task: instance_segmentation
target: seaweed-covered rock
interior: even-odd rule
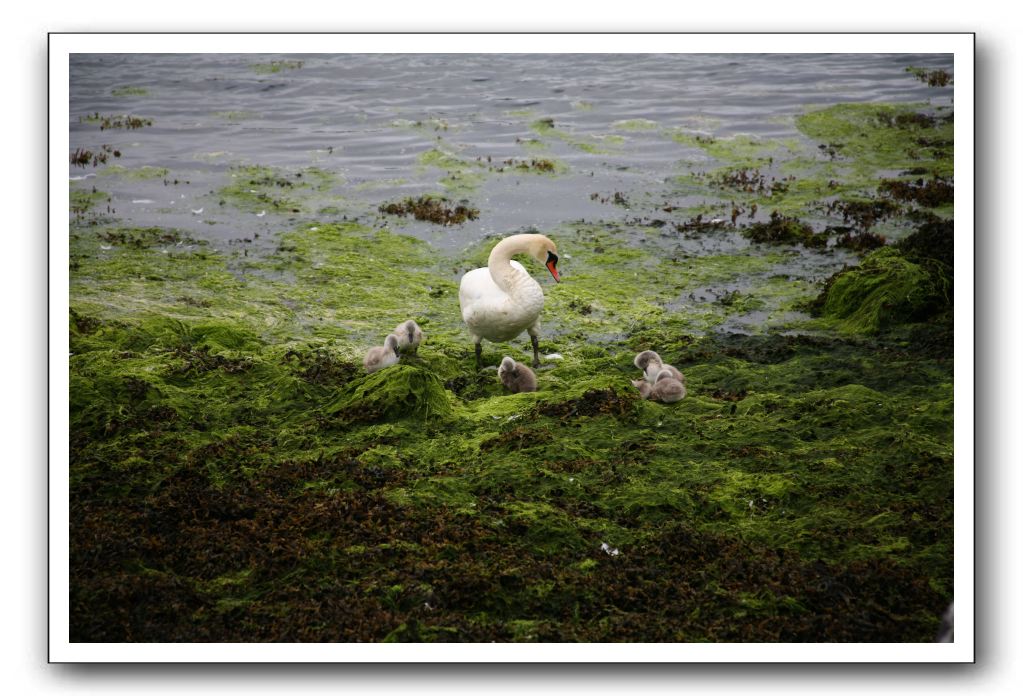
[[[862,265],[840,271],[828,280],[825,288],[815,303],[815,308],[824,317],[834,319],[839,329],[851,333],[875,333],[892,325],[925,318],[941,299],[941,294],[930,273],[919,264],[911,262],[897,250],[886,247],[875,251],[865,257]]]
[[[775,211],[771,213],[770,220],[765,223],[755,223],[743,229],[742,234],[747,238],[756,243],[785,244],[801,244],[810,248],[822,248],[827,246],[827,236],[815,234],[810,226],[794,218],[784,216]]]
[[[914,261],[925,260],[936,260],[952,269],[954,254],[954,222],[950,220],[945,220],[935,217],[918,226],[917,230],[898,243],[897,247],[909,258]]]
[[[920,178],[913,180],[885,179],[881,181],[878,187],[879,192],[894,199],[902,201],[913,202],[926,207],[934,208],[939,206],[952,204],[954,200],[954,186],[950,179],[940,177],[936,177],[930,180]]]
[[[859,253],[864,253],[883,246],[886,244],[886,237],[865,231],[856,234],[847,232],[837,239],[836,246],[842,248],[846,248]]]
[[[443,385],[433,372],[416,367],[399,364],[364,377],[349,384],[343,392],[323,410],[326,414],[347,422],[352,421],[369,422],[411,416],[423,418],[432,417],[446,417],[452,415],[452,407]]]

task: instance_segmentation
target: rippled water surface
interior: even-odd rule
[[[900,54],[640,55],[372,55],[78,54],[70,62],[71,149],[115,148],[121,156],[98,168],[70,166],[69,175],[76,186],[96,185],[110,196],[110,212],[122,225],[175,227],[220,245],[244,238],[266,240],[304,220],[357,217],[425,238],[441,248],[458,249],[488,233],[552,226],[570,220],[624,220],[634,213],[628,205],[610,205],[599,199],[615,193],[654,205],[667,180],[706,156],[665,136],[672,128],[722,138],[742,132],[765,138],[799,138],[793,119],[809,106],[851,101],[951,102],[952,88],[936,90],[905,74],[909,65],[952,70],[952,56]],[[293,211],[238,207],[222,195],[240,164],[268,167],[292,177],[319,171],[327,173]],[[478,220],[447,228],[382,215],[376,210],[383,201],[433,192],[468,201],[480,211]],[[533,157],[550,158],[563,168],[558,176],[494,175],[482,162],[527,161]],[[451,172],[423,158],[433,149],[471,164],[472,182],[445,181]],[[153,122],[139,129],[100,129],[90,115],[130,114]],[[550,118],[555,128],[541,139],[535,123]]]

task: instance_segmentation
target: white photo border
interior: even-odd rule
[[[53,33],[49,35],[49,482],[49,662],[94,663],[724,663],[974,663],[975,504],[974,441],[974,168],[975,36],[971,33],[365,33]],[[955,257],[954,518],[955,643],[758,644],[622,643],[550,644],[444,644],[72,643],[69,639],[69,492],[67,484],[69,469],[69,397],[67,312],[69,305],[69,233],[66,173],[69,136],[69,57],[75,53],[164,53],[180,53],[737,53],[941,53],[954,55],[955,85]]]

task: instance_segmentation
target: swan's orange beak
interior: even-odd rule
[[[556,282],[560,282],[560,278],[556,266],[558,259],[558,257],[551,252],[548,252],[548,257],[546,265],[552,276]]]

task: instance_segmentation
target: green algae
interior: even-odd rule
[[[444,174],[438,183],[446,189],[451,195],[462,196],[471,194],[484,182],[486,175],[486,167],[482,162],[463,159],[448,150],[442,145],[425,151],[417,157],[418,164],[423,167],[432,167],[441,170]]]
[[[938,176],[952,176],[952,159],[949,154],[953,135],[953,124],[949,116],[925,113],[925,105],[901,104],[863,104],[853,103],[837,105],[803,114],[796,121],[798,129],[811,138],[838,146],[855,172],[871,174],[886,170],[911,169],[925,167]]]
[[[221,111],[213,113],[213,116],[231,122],[237,122],[254,119],[256,115],[254,113],[246,111]]]
[[[69,209],[72,214],[77,216],[81,216],[90,211],[98,204],[105,201],[109,201],[109,194],[98,190],[94,187],[88,190],[73,185],[70,187],[69,200]]]
[[[563,224],[543,231],[558,243],[562,284],[541,279],[546,295],[540,346],[563,356],[544,360],[536,393],[506,395],[493,371],[475,372],[472,344],[459,318],[456,281],[463,270],[484,265],[494,238],[472,244],[451,258],[421,240],[351,222],[304,224],[282,232],[266,254],[245,258],[196,243],[177,230],[109,225],[73,231],[70,314],[71,632],[72,640],[503,641],[919,641],[933,638],[939,611],[952,597],[953,386],[950,341],[928,318],[943,308],[942,276],[951,279],[951,224],[934,215],[897,247],[877,250],[830,282],[817,336],[781,336],[768,318],[759,336],[720,335],[715,328],[752,312],[777,319],[818,292],[812,277],[791,277],[792,254],[769,246],[686,254],[668,228],[627,223]],[[635,351],[652,348],[687,375],[689,395],[674,405],[641,401],[632,385]],[[400,321],[414,317],[428,336],[417,357],[367,376],[361,357]],[[316,174],[298,177],[269,169],[238,171],[257,190],[299,198],[320,188]],[[485,347],[485,361],[530,355],[528,339]],[[486,174],[490,170],[437,151],[437,162]],[[753,160],[773,150],[758,143],[733,161]],[[544,269],[522,259],[539,280]]]
[[[609,151],[608,146],[613,148],[623,144],[624,140],[621,136],[611,135],[588,135],[582,136],[574,134],[563,127],[557,127],[553,119],[548,117],[535,120],[528,127],[543,139],[554,139],[559,140],[574,148],[590,154],[603,154]]]
[[[167,520],[154,539],[191,528],[192,538],[171,557],[145,543],[147,563],[170,578],[203,585],[183,606],[245,619],[230,629],[202,615],[186,629],[202,635],[246,635],[254,621],[300,626],[305,611],[278,615],[280,591],[340,571],[358,596],[383,582],[396,586],[418,565],[430,588],[408,594],[405,584],[390,597],[406,622],[414,602],[436,606],[461,639],[485,635],[504,640],[504,617],[530,616],[546,625],[544,636],[595,639],[647,635],[609,624],[560,619],[562,608],[581,600],[580,615],[607,616],[590,604],[611,601],[615,593],[582,578],[606,577],[616,559],[599,549],[606,542],[634,564],[669,558],[649,545],[679,543],[674,520],[690,519],[698,539],[740,536],[750,548],[791,549],[783,572],[796,572],[817,557],[837,565],[902,556],[904,563],[946,566],[942,534],[920,547],[923,507],[892,508],[906,486],[919,486],[919,470],[901,466],[921,460],[943,472],[943,484],[920,493],[942,499],[950,486],[951,436],[945,416],[918,411],[924,369],[916,355],[893,356],[854,345],[768,344],[771,363],[746,346],[691,343],[658,346],[689,378],[691,396],[672,408],[639,401],[628,383],[631,353],[555,368],[557,388],[533,394],[490,396],[462,406],[426,367],[400,365],[372,375],[313,380],[308,370],[274,358],[280,349],[218,323],[203,328],[151,323],[132,330],[76,312],[73,318],[74,507],[90,530],[117,510],[101,496],[135,487],[165,498],[186,481],[196,493],[189,505],[209,510],[221,543],[241,565],[190,566],[188,558],[202,550],[200,527]],[[127,628],[171,636],[184,625],[136,624],[107,611],[103,634],[76,620],[77,636],[116,635]],[[383,641],[396,626],[375,613],[377,603],[347,593],[349,609],[373,617],[367,638]],[[97,568],[72,590],[77,606],[103,607],[109,597],[94,584],[108,572]],[[183,347],[210,352],[191,368],[167,359]],[[705,576],[729,578],[708,556],[689,556]],[[310,628],[311,635],[344,637],[344,622]],[[273,542],[282,549],[284,564],[251,553]],[[329,584],[307,595],[321,611],[333,593]],[[720,624],[696,622],[693,635],[722,636]],[[827,365],[833,387],[804,390]],[[722,591],[725,598],[756,592],[755,585],[737,583]],[[263,516],[287,499],[296,518]],[[148,574],[128,583],[167,595]],[[740,386],[747,394],[736,403],[713,395]],[[255,538],[242,525],[254,514],[263,521]],[[690,603],[710,613],[719,595]],[[479,578],[475,591],[452,583],[463,577]],[[921,617],[910,621],[922,635],[934,628]],[[463,557],[468,575],[443,569]],[[119,518],[128,532],[136,525],[128,511]],[[320,530],[314,547],[303,541],[309,530]],[[792,586],[788,595],[810,602],[805,591]],[[535,575],[539,563],[551,564],[551,575]],[[75,544],[84,551],[91,545],[75,532]],[[75,572],[84,573],[90,561],[78,559]],[[880,372],[910,375],[901,383]],[[163,502],[164,517],[179,508]]]
[[[149,94],[148,88],[146,88],[135,86],[122,86],[111,89],[111,95],[116,97],[135,96],[145,96]]]
[[[832,319],[840,330],[856,333],[875,333],[883,328],[921,318],[944,296],[926,269],[905,259],[896,249],[884,248],[869,253],[859,266],[842,272],[831,278],[824,293],[820,312],[824,317]]]
[[[525,138],[527,139],[518,138],[516,141],[519,145],[528,151],[544,151],[549,150],[549,145],[540,139],[534,138]]]
[[[676,178],[679,195],[719,198],[727,196],[733,204],[711,207],[708,212],[727,216],[733,208],[743,212],[759,208],[790,217],[819,216],[824,202],[859,202],[880,196],[910,201],[917,205],[936,205],[940,214],[951,217],[952,133],[952,114],[942,108],[919,104],[852,104],[809,110],[794,119],[798,130],[813,141],[766,139],[741,134],[725,137],[680,128],[662,129],[663,134],[695,152],[682,163],[691,171]],[[905,231],[895,226],[884,233],[899,236]],[[900,176],[892,180],[891,172],[901,172]],[[930,180],[921,179],[919,174],[929,174]]]
[[[398,365],[372,374],[350,383],[344,393],[333,402],[324,407],[324,414],[344,422],[359,421],[376,421],[381,419],[405,416],[418,416],[425,420],[430,418],[443,419],[451,415],[452,409],[442,384],[432,372],[406,365]]]
[[[337,175],[317,167],[309,167],[290,173],[275,168],[259,165],[234,165],[230,171],[230,183],[216,191],[222,204],[229,203],[235,207],[248,212],[298,213],[315,203],[312,199],[318,194],[327,194],[338,182]]]
[[[263,63],[253,63],[248,66],[258,74],[276,74],[281,72],[300,69],[304,65],[304,61],[296,60],[282,60],[280,61],[271,61]]]
[[[446,119],[435,117],[424,120],[413,121],[406,119],[398,119],[392,122],[392,126],[423,132],[430,131],[435,132],[447,131],[451,130],[456,131],[460,130],[461,126],[452,126]]]
[[[668,129],[668,133],[672,140],[687,147],[700,149],[707,155],[732,167],[753,167],[768,164],[775,159],[793,155],[799,148],[794,142],[769,139],[762,139],[752,135],[738,134],[728,137],[716,137],[683,129]]]
[[[119,165],[110,165],[99,172],[100,176],[116,176],[130,180],[153,180],[166,178],[169,174],[169,170],[164,167],[155,167],[147,165],[135,168],[130,168]]]
[[[657,122],[649,119],[631,119],[616,121],[612,123],[612,127],[618,130],[629,131],[643,131],[656,130],[659,126]]]

